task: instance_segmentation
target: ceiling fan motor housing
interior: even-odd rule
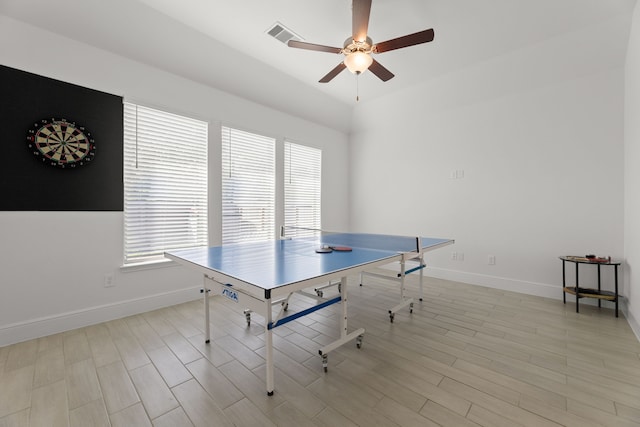
[[[372,39],[370,37],[366,37],[366,40],[362,42],[354,40],[354,39],[350,37],[345,40],[344,45],[342,52],[345,56],[355,52],[361,52],[369,54],[372,53],[372,49],[373,45]]]

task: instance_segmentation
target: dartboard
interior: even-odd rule
[[[90,163],[94,159],[96,147],[91,135],[85,128],[65,119],[55,119],[43,119],[39,123],[35,123],[33,128],[28,131],[27,137],[28,147],[36,157],[40,158],[43,163],[62,168],[73,168]]]

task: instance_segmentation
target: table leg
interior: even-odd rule
[[[348,314],[347,305],[348,307],[347,294],[347,278],[342,276],[340,287],[341,305],[342,315],[340,319],[341,338],[345,338],[348,333],[348,322],[347,318]]]
[[[319,354],[323,360],[323,368],[326,373],[328,370],[328,353],[333,350],[350,341],[356,338],[356,344],[359,349],[362,343],[362,337],[365,331],[364,327],[348,333],[348,307],[347,284],[347,278],[342,276],[340,288],[341,314],[339,321],[340,333],[340,337],[336,340],[326,345],[319,349]]]
[[[401,270],[401,282],[400,287],[401,301],[405,301],[405,287],[406,269],[406,265],[404,256],[400,262]]]
[[[419,301],[423,301],[423,274],[424,268],[420,268],[420,275],[419,280],[420,294]],[[421,253],[419,260],[420,264],[420,266],[424,266],[424,254]]]
[[[566,283],[565,264],[565,260],[562,260],[562,276],[563,280],[562,284],[563,288],[563,303],[566,304],[566,292],[564,292],[564,290],[566,287]]]
[[[405,283],[406,273],[406,263],[404,257],[400,261],[400,271],[398,274],[398,278],[400,282],[400,302],[395,306],[389,310],[390,323],[393,323],[395,315],[398,311],[408,305],[409,305],[411,314],[413,310],[413,298],[408,298],[404,295],[406,295]]]
[[[207,288],[208,277],[205,274],[203,281],[203,290],[202,290],[204,297],[205,322],[205,342],[206,344],[210,343],[210,318],[209,297],[210,289]]]
[[[615,283],[615,313],[616,319],[618,316],[618,265],[614,265]]]
[[[575,289],[576,295],[576,313],[579,313],[579,283],[578,276],[579,268],[578,270],[579,264],[580,263],[576,263],[576,285]]]
[[[597,266],[597,276],[598,292],[602,291],[601,290],[601,266],[599,263]],[[598,306],[600,309],[601,305],[601,299],[598,298]]]
[[[266,381],[267,395],[272,396],[274,392],[274,371],[273,348],[273,330],[268,327],[272,322],[272,313],[271,300],[270,298],[265,301],[265,339],[266,361]]]

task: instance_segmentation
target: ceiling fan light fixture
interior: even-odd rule
[[[359,74],[368,69],[372,63],[373,59],[370,54],[360,51],[356,51],[348,54],[344,59],[344,63],[351,73],[355,74]]]

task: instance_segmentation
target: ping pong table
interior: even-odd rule
[[[364,328],[349,332],[347,321],[347,276],[397,261],[400,262],[402,276],[404,277],[405,262],[426,252],[455,243],[450,239],[428,238],[356,233],[322,233],[316,236],[226,245],[211,247],[199,247],[165,252],[165,257],[204,274],[204,286],[201,291],[204,295],[205,325],[205,342],[210,343],[209,295],[212,291],[237,304],[244,312],[249,324],[251,311],[261,315],[265,320],[266,386],[268,395],[273,395],[274,386],[273,329],[296,319],[337,303],[341,303],[341,314],[339,318],[340,335],[338,339],[318,349],[326,372],[329,352],[355,339],[357,347],[361,348]],[[288,301],[292,294],[333,280],[339,280],[339,296],[330,298],[317,297],[317,305],[293,313],[288,312]],[[348,250],[319,253],[315,249],[339,246]],[[274,316],[274,307],[280,306],[279,312]]]

